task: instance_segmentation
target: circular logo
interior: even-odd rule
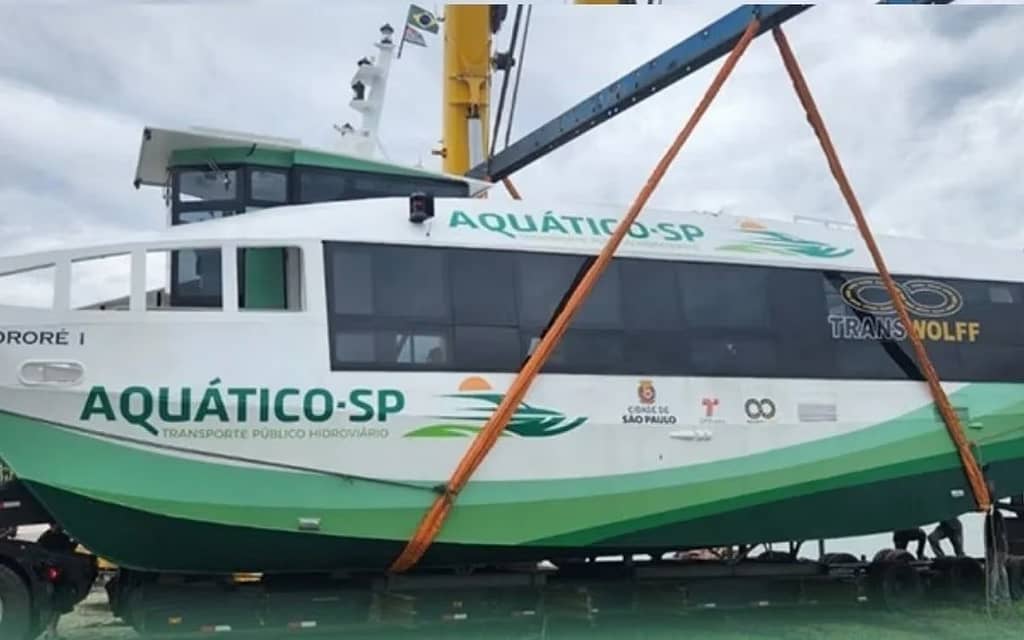
[[[953,315],[963,307],[963,299],[960,293],[950,285],[935,280],[914,279],[895,284],[897,290],[909,312],[920,317],[938,318]],[[896,308],[880,276],[863,276],[847,280],[839,290],[844,302],[852,308],[875,315],[890,315],[896,313]]]
[[[643,404],[653,404],[656,399],[656,391],[653,383],[649,380],[640,380],[637,391],[639,401]]]
[[[744,407],[745,412],[748,418],[752,420],[759,420],[757,419],[770,420],[776,415],[776,407],[773,401],[767,398],[758,399],[754,398],[746,399]]]

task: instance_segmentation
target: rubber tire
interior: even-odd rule
[[[753,559],[768,562],[791,562],[795,560],[788,552],[779,551],[764,551],[755,558]]]
[[[984,599],[986,578],[984,565],[976,559],[969,557],[954,558],[951,569],[949,586],[950,594],[954,599],[965,600],[980,598]]]
[[[834,552],[830,553],[826,553],[821,560],[825,564],[855,564],[860,562],[860,559],[854,554],[842,552]]]
[[[0,638],[14,640],[27,640],[32,625],[31,597],[27,586],[19,575],[7,567],[0,565],[0,599],[3,605],[2,614],[0,621]]]
[[[907,563],[898,560],[894,562],[885,562],[873,564],[869,569],[868,575],[870,592],[874,600],[885,609],[896,611],[912,608],[919,604],[924,594],[923,583],[920,576],[914,568]]]

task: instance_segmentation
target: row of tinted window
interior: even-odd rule
[[[849,275],[805,270],[617,258],[604,274],[546,368],[550,371],[599,373],[907,379],[921,377],[908,342],[834,339],[828,320],[837,290]],[[530,351],[589,260],[582,256],[415,247],[329,244],[327,254],[333,368],[433,368],[482,371],[516,371]],[[1018,285],[957,282],[965,298],[965,317],[982,322],[982,335],[977,342],[927,344],[940,374],[949,379],[1024,379],[1024,344],[1018,331],[1023,309]]]
[[[226,168],[182,168],[174,170],[172,183],[175,195],[173,205],[174,223],[190,222],[186,212],[197,212],[213,217],[242,213],[248,208],[272,206],[290,203],[306,203],[353,200],[366,198],[407,196],[415,192],[423,192],[440,197],[467,197],[469,193],[468,184],[462,181],[418,176],[388,175],[377,173],[298,166],[290,170],[251,166]]]
[[[370,245],[344,245],[329,252],[328,265],[333,277],[332,306],[334,314],[502,326],[545,327],[565,294],[589,263],[586,257],[576,255],[482,251]],[[769,271],[739,267],[618,258],[611,264],[574,320],[574,327],[598,329],[677,330],[684,324],[695,329],[724,329],[773,330]],[[808,272],[788,271],[785,280],[801,279],[812,283],[819,279]]]
[[[416,192],[422,192],[439,197],[468,197],[469,191],[468,184],[462,181],[446,180],[421,176],[400,176],[366,172],[333,170],[307,167],[296,168],[297,182],[297,201],[303,203],[350,200],[381,197],[404,197]]]

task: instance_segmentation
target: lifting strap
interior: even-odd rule
[[[469,446],[449,480],[425,515],[408,543],[391,567],[392,572],[403,572],[413,567],[427,550],[440,531],[459,493],[482,462],[497,440],[514,412],[523,400],[530,386],[560,341],[573,317],[591,292],[635,220],[686,141],[758,31],[761,22],[755,17],[747,27],[719,71],[692,115],[663,156],[614,232],[582,278],[510,386],[502,401]]]
[[[514,200],[522,200],[521,196],[518,190],[508,177],[504,177],[506,178],[502,178],[502,182],[506,189],[510,195]]]
[[[904,326],[932,395],[959,455],[962,466],[971,488],[978,511],[988,512],[993,504],[983,472],[974,456],[957,414],[953,409],[919,335],[914,330],[903,296],[899,291],[887,267],[848,179],[839,161],[838,156],[792,50],[780,26],[774,26],[772,33],[799,99],[806,112],[807,118],[822,147],[830,169],[853,216],[891,299]]]

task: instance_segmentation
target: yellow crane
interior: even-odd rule
[[[441,155],[443,160],[443,170],[447,173],[461,175],[485,159],[490,147],[489,132],[491,76],[492,72],[492,33],[496,30],[495,5],[481,4],[448,4],[444,11],[444,75]],[[594,5],[636,4],[620,0],[575,0],[575,4]]]
[[[492,72],[492,35],[497,28],[493,5],[485,4],[450,4],[444,6],[444,80],[441,145],[440,153],[444,172],[461,175],[485,159],[490,143],[489,136],[490,76]],[[619,0],[574,0],[575,4],[636,4]]]
[[[443,168],[446,173],[461,175],[485,158],[489,143],[488,139],[492,33],[491,28],[491,5],[447,5],[445,9],[444,30],[443,145],[442,150]]]

